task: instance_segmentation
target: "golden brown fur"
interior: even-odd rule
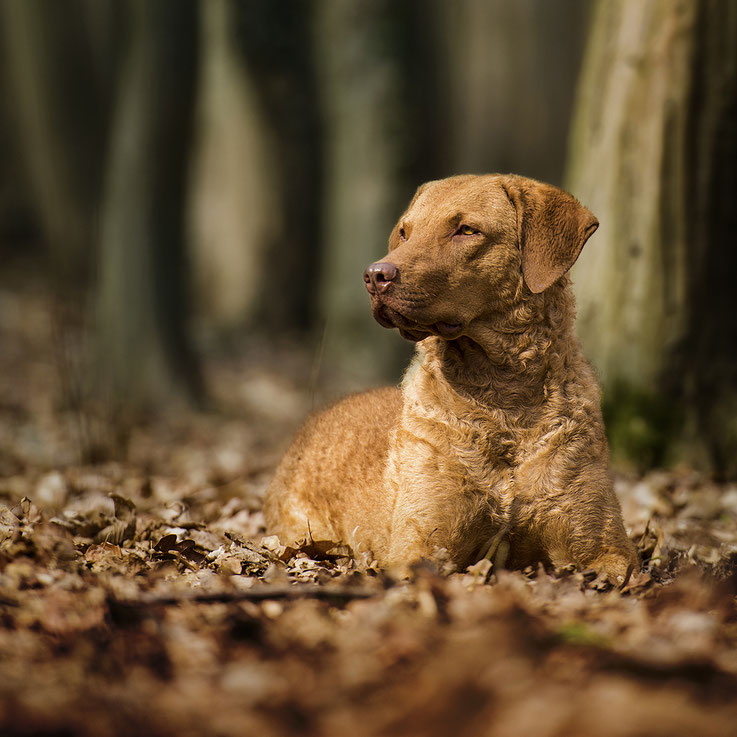
[[[619,506],[611,485],[598,386],[573,331],[574,307],[566,273],[598,223],[574,198],[557,188],[512,175],[454,177],[423,185],[391,234],[389,255],[366,272],[375,319],[418,343],[415,359],[405,375],[401,391],[386,389],[349,397],[306,423],[280,465],[265,498],[266,524],[287,543],[309,536],[340,541],[373,554],[382,566],[404,566],[439,547],[446,548],[459,568],[478,560],[501,530],[510,545],[509,565],[519,567],[538,561],[592,568],[621,583],[637,563],[636,551],[624,532]]]

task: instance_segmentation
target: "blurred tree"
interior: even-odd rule
[[[276,187],[277,207],[265,237],[263,263],[258,275],[259,299],[254,321],[260,329],[272,333],[287,330],[305,332],[313,326],[318,304],[319,292],[322,183],[322,131],[311,35],[311,4],[300,0],[249,0],[249,2],[234,2],[233,9],[237,47],[242,54],[265,120],[270,132],[268,153],[273,176],[262,183]]]
[[[201,5],[203,34],[202,65],[197,115],[192,201],[189,209],[192,234],[192,263],[198,322],[210,334],[220,338],[231,334],[236,335],[258,308],[258,300],[262,298],[262,274],[269,266],[267,247],[286,220],[277,191],[279,179],[273,165],[274,142],[253,80],[249,74],[237,44],[238,37],[234,30],[234,13],[239,9],[233,0],[208,0]]]
[[[105,389],[110,392],[114,409],[133,414],[173,396],[199,397],[202,393],[201,376],[187,340],[186,324],[187,308],[187,268],[184,229],[184,210],[196,84],[198,36],[198,0],[133,0],[131,4],[131,32],[115,107],[104,196],[97,291],[97,368]]]
[[[26,170],[16,144],[16,127],[11,120],[9,105],[1,105],[0,110],[0,159],[3,163],[0,173],[0,251],[5,266],[15,256],[19,255],[18,243],[31,241],[33,246],[40,246],[34,208],[27,181]],[[0,74],[0,99],[7,100],[13,99],[5,74]],[[9,66],[6,57],[2,33],[0,31],[0,70],[8,70]],[[28,249],[23,249],[23,255],[28,255]],[[4,18],[0,15],[0,24],[4,23]]]
[[[93,6],[84,0],[49,2],[42,0],[4,0],[0,5],[0,25],[7,64],[6,72],[13,103],[8,109],[13,115],[32,198],[46,243],[54,263],[54,274],[63,281],[79,277],[88,268],[97,224],[94,215],[97,209],[102,178],[101,160],[104,154],[108,107],[106,98],[110,75],[115,66],[114,43],[107,49],[106,68],[102,66],[94,48],[90,26],[94,15],[98,32],[106,23],[120,33],[120,26],[110,22],[117,11],[112,1],[102,0]]]
[[[734,240],[737,224],[737,7],[731,0],[623,0],[616,2],[601,0],[595,6],[571,140],[568,185],[597,215],[602,223],[596,238],[584,251],[573,276],[579,304],[579,328],[586,351],[600,371],[604,387],[604,402],[614,454],[644,465],[681,460],[732,475],[737,474],[737,292],[734,288],[737,258]]]
[[[365,267],[385,254],[390,230],[418,182],[408,183],[409,165],[415,153],[410,134],[414,110],[406,91],[411,87],[402,51],[404,47],[403,30],[409,3],[395,0],[357,0],[348,4],[339,0],[319,0],[314,3],[316,51],[326,132],[323,265],[319,272],[324,323],[325,354],[332,366],[337,364],[364,382],[399,374],[401,364],[406,362],[406,352],[396,333],[383,330],[372,319],[362,278]]]
[[[514,0],[456,0],[452,3],[436,0],[436,46],[444,57],[442,89],[437,96],[436,115],[445,117],[448,173],[515,172],[558,184],[562,182],[565,163],[565,146],[585,37],[586,0]]]

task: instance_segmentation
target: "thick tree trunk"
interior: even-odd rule
[[[234,31],[274,144],[269,148],[277,198],[277,209],[264,242],[264,267],[260,270],[258,308],[254,321],[258,328],[270,334],[287,330],[303,332],[312,328],[318,307],[320,256],[322,181],[322,134],[310,31],[312,4],[301,0],[251,0],[246,3],[234,3]]]
[[[84,1],[48,2],[41,0],[4,0],[0,6],[0,29],[3,33],[7,79],[14,103],[11,113],[14,118],[33,201],[57,277],[77,278],[89,265],[94,240],[102,170],[99,162],[103,155],[106,129],[105,82],[100,76],[87,23],[90,18]],[[99,3],[98,15],[110,7],[108,2]]]
[[[200,394],[199,375],[186,339],[186,303],[187,271],[183,229],[185,196],[197,66],[197,0],[136,0],[132,7],[132,33],[115,112],[103,210],[97,305],[97,352],[103,385],[111,392],[114,405],[131,415],[173,396]]]
[[[565,164],[565,145],[583,47],[587,2],[583,0],[456,0],[452,2],[436,1],[439,18],[437,45],[445,57],[443,91],[438,97],[436,114],[445,117],[448,173],[514,172],[557,184],[562,181]]]
[[[202,6],[203,46],[203,65],[197,116],[197,136],[190,221],[192,232],[194,290],[201,323],[216,335],[223,336],[241,329],[257,308],[258,300],[264,296],[262,275],[270,266],[266,251],[284,218],[278,193],[279,179],[273,165],[274,143],[253,81],[248,74],[237,46],[233,27],[235,4],[232,0],[207,0]]]
[[[400,18],[401,4],[391,0],[359,0],[347,4],[338,0],[320,0],[314,4],[316,48],[326,132],[326,179],[323,266],[321,270],[322,302],[325,336],[325,355],[331,365],[340,364],[349,374],[371,381],[389,375],[398,376],[400,364],[406,363],[406,351],[395,331],[382,330],[372,318],[362,276],[366,267],[386,253],[388,236],[395,221],[411,195],[406,179],[408,161],[413,149],[408,143],[412,108],[405,102]]]
[[[18,242],[31,242],[37,247],[39,243],[40,225],[37,221],[33,198],[31,194],[25,166],[19,152],[17,127],[11,119],[9,105],[1,105],[0,110],[0,159],[3,163],[0,173],[0,257],[6,265],[13,256],[19,255]],[[8,84],[7,75],[0,72],[0,99],[7,100],[11,99],[11,90]],[[0,32],[0,70],[8,68],[7,55],[3,36]],[[4,19],[0,15],[0,24],[4,24]]]
[[[569,151],[568,188],[592,209],[602,223],[598,233],[584,251],[573,273],[578,300],[579,330],[586,350],[600,372],[611,439],[616,454],[642,464],[684,460],[722,472],[737,473],[737,299],[732,280],[737,270],[737,250],[733,247],[737,191],[737,6],[727,0],[620,0],[600,0],[595,6]]]

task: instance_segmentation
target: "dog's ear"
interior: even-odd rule
[[[533,293],[540,293],[554,283],[572,267],[589,237],[595,232],[599,224],[594,215],[570,194],[554,186],[510,174],[502,178],[502,186],[517,211],[518,237],[522,261],[522,271],[525,282]]]

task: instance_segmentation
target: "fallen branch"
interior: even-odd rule
[[[312,598],[323,601],[346,603],[353,600],[370,598],[379,594],[381,590],[347,587],[327,587],[315,585],[281,585],[277,586],[258,586],[251,589],[201,593],[183,592],[176,594],[158,594],[144,593],[134,599],[121,599],[114,596],[108,596],[108,603],[113,606],[125,608],[137,608],[143,606],[168,606],[189,603],[233,603],[243,601],[290,600]]]

